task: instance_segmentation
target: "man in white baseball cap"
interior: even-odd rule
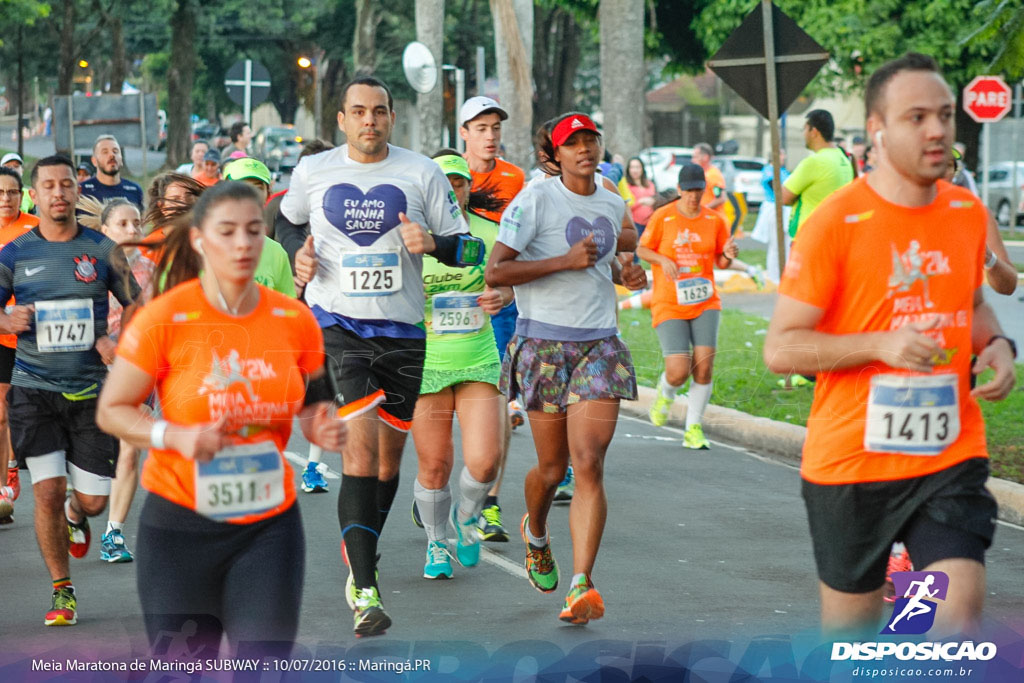
[[[6,167],[10,168],[23,176],[24,166],[24,160],[18,153],[11,152],[4,155],[0,161],[0,167]],[[20,211],[24,213],[29,213],[33,211],[35,205],[28,193],[29,188],[24,186],[23,190],[22,201],[20,207]]]

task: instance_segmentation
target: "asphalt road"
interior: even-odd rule
[[[163,152],[147,150],[145,156],[145,167],[143,163],[143,153],[142,148],[123,148],[123,157],[131,177],[141,177],[154,171],[164,164],[166,156]],[[36,137],[24,138],[24,151],[27,156],[42,157],[55,153],[54,137]],[[17,151],[17,141],[12,139],[13,128],[8,127],[0,127],[0,148]],[[87,158],[90,152],[89,147],[76,149],[78,154]]]
[[[566,505],[554,510],[550,519],[553,547],[565,581],[556,593],[542,596],[529,585],[523,571],[524,546],[515,530],[524,511],[522,480],[536,456],[526,427],[514,434],[502,500],[506,525],[514,533],[511,543],[486,545],[480,565],[470,570],[456,566],[453,581],[422,580],[425,538],[409,517],[416,463],[411,443],[407,446],[400,491],[380,545],[382,598],[395,623],[385,637],[356,641],[342,592],[346,572],[340,559],[336,508],[338,480],[331,477],[329,494],[299,494],[307,542],[307,569],[297,656],[390,655],[402,659],[425,655],[432,659],[434,674],[448,667],[452,677],[476,678],[489,667],[505,679],[504,658],[527,657],[523,674],[568,655],[593,662],[598,655],[634,659],[715,642],[734,662],[751,643],[798,641],[814,633],[818,620],[817,585],[797,472],[790,467],[718,444],[703,453],[682,450],[678,430],[653,427],[645,421],[621,416],[606,466],[609,518],[594,577],[608,607],[605,618],[583,627],[564,625],[557,617],[572,568]],[[79,625],[68,629],[44,628],[41,617],[49,604],[50,586],[32,531],[32,492],[26,488],[16,505],[14,525],[0,527],[0,680],[19,680],[31,657],[147,655],[135,584],[135,564],[110,565],[99,561],[97,543],[106,515],[94,520],[93,546],[88,557],[71,563],[79,600]],[[1024,623],[1024,529],[1001,523],[988,558],[989,575],[987,615],[992,627],[1021,641]],[[137,515],[144,492],[139,493],[126,529],[129,548],[134,547]],[[304,454],[307,446],[297,434],[289,450]],[[341,469],[338,454],[324,457],[334,473]],[[252,600],[274,600],[274,595],[253,595]]]

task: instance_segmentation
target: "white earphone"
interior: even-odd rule
[[[201,254],[205,255],[203,250],[202,243],[202,238],[197,238],[194,243],[194,245],[197,251]]]
[[[877,146],[882,147],[884,146],[884,130],[878,130],[875,134],[875,141]]]

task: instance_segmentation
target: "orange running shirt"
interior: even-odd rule
[[[680,213],[677,201],[659,208],[651,217],[640,239],[640,245],[655,251],[675,261],[678,271],[678,282],[670,282],[659,264],[653,264],[652,324],[655,328],[667,319],[695,319],[706,310],[721,310],[721,302],[715,285],[713,272],[715,257],[723,252],[729,233],[724,221],[716,211],[701,207],[699,217],[689,218]]]
[[[935,200],[927,207],[907,208],[885,201],[861,178],[835,192],[806,220],[783,276],[779,292],[825,311],[815,330],[835,335],[894,330],[914,322],[926,322],[939,315],[940,325],[928,332],[943,348],[943,356],[930,374],[894,369],[882,362],[819,373],[803,453],[801,476],[814,484],[837,484],[896,480],[936,473],[972,457],[987,457],[983,418],[970,389],[974,295],[983,280],[987,211],[973,193],[940,180]]]
[[[723,173],[715,166],[711,165],[705,172],[705,178],[706,186],[701,198],[701,205],[706,206],[719,197],[724,196],[726,189],[726,184]],[[726,204],[721,204],[717,209],[711,209],[720,213]],[[720,189],[716,195],[716,188]]]
[[[170,290],[141,309],[124,332],[116,353],[154,378],[164,418],[173,423],[191,425],[213,422],[226,413],[228,430],[239,433],[233,438],[234,446],[260,445],[259,456],[281,474],[270,482],[240,479],[240,483],[221,476],[204,479],[200,489],[196,489],[197,463],[172,450],[150,449],[140,478],[144,488],[171,501],[202,513],[204,507],[220,510],[242,499],[250,513],[213,517],[233,523],[250,523],[281,513],[296,501],[291,467],[282,455],[291,433],[293,416],[302,409],[307,376],[321,368],[325,359],[322,334],[311,311],[299,301],[259,285],[260,301],[254,312],[239,319],[221,312],[209,304],[198,280],[191,280]],[[281,502],[268,509],[261,507],[265,494]]]
[[[495,195],[501,202],[501,209],[496,211],[485,211],[477,208],[475,212],[495,223],[500,222],[501,214],[510,201],[522,190],[525,180],[524,172],[518,167],[500,158],[496,158],[494,167],[489,173],[482,173],[470,172],[473,179],[471,189],[477,191],[487,188],[493,189]]]
[[[147,244],[155,244],[163,241],[166,237],[164,227],[158,227],[140,241]],[[139,249],[142,256],[151,261],[154,265],[158,264],[162,249],[149,248],[145,247],[140,247]]]
[[[38,217],[21,211],[18,218],[13,222],[4,228],[0,229],[0,249],[38,225],[40,221]],[[13,349],[17,348],[17,335],[0,335],[0,345]],[[6,304],[9,307],[15,305],[15,298],[12,296]]]

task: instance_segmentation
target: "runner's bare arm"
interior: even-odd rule
[[[639,258],[652,264],[658,264],[661,268],[664,275],[671,281],[675,281],[678,276],[677,266],[672,260],[667,257],[648,247],[640,245],[637,248],[636,252]]]
[[[784,205],[790,206],[794,204],[800,196],[794,193],[790,190],[783,186],[782,191],[782,200]]]
[[[781,294],[770,322],[763,353],[765,362],[771,372],[779,374],[809,374],[859,366],[878,361],[895,368],[905,368],[923,372],[931,371],[934,357],[942,349],[933,339],[924,333],[939,322],[938,316],[927,323],[913,323],[893,331],[834,335],[814,330],[825,310]]]
[[[331,402],[319,402],[314,404],[304,406],[298,415],[300,425],[304,435],[307,440],[325,450],[333,452],[340,452],[346,443],[347,429],[344,421],[336,417],[336,410]]]
[[[639,239],[637,229],[633,221],[630,210],[627,208],[622,219],[622,229],[617,242],[616,252],[632,252],[636,249]]]
[[[96,415],[97,424],[105,432],[121,439],[138,448],[152,448],[152,431],[155,420],[143,404],[154,388],[155,380],[151,375],[124,358],[118,357],[115,361],[104,385],[98,401]],[[205,462],[229,443],[223,429],[226,419],[222,416],[217,422],[190,426],[169,423],[163,437],[167,449],[177,451],[186,457]]]
[[[518,285],[533,281],[553,273],[565,270],[583,269],[595,265],[597,257],[597,247],[592,234],[574,244],[566,254],[545,259],[529,261],[519,261],[515,259],[520,253],[500,242],[496,242],[492,251],[485,270],[485,281],[487,285],[493,287]]]
[[[988,218],[986,240],[986,256],[993,253],[997,259],[995,265],[985,271],[986,280],[995,291],[1004,295],[1013,294],[1016,289],[1018,281],[1018,273],[1006,250],[999,232],[997,223],[991,212],[988,212]]]
[[[990,368],[996,372],[991,380],[972,389],[972,396],[991,401],[1001,400],[1007,396],[1015,384],[1015,373],[1014,350],[1004,338],[992,339],[997,335],[1002,335],[1003,331],[992,308],[984,300],[981,287],[975,291],[974,306],[974,314],[972,332],[972,346],[977,356],[972,370],[976,375]]]

